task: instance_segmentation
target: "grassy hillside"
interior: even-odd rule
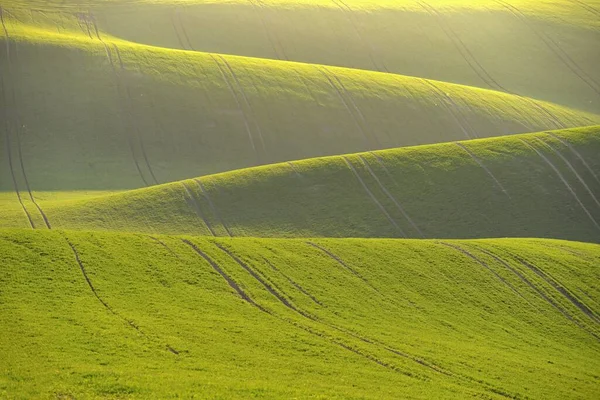
[[[1,191],[29,188],[33,191],[106,190],[130,189],[262,164],[312,157],[386,148],[600,123],[599,116],[515,95],[397,75],[315,65],[238,57],[145,46],[98,34],[91,37],[68,30],[57,32],[39,26],[27,25],[4,11],[4,22],[10,41],[4,41],[2,48],[2,107],[5,112],[0,157],[2,166]]]
[[[146,398],[188,397],[193,394],[208,398],[301,398],[314,397],[337,398],[591,398],[597,389],[600,355],[598,318],[600,249],[597,245],[547,240],[412,241],[384,240],[322,240],[210,239],[120,234],[1,230],[0,245],[3,266],[0,270],[0,395],[5,398],[59,397]]]
[[[78,198],[76,193],[65,199],[61,193],[41,193],[34,204],[23,194],[23,201],[37,228],[46,228],[39,206],[53,228],[133,231],[137,232],[228,236],[291,237],[401,237],[422,238],[541,237],[600,242],[600,127],[530,134],[311,159],[235,171],[137,190],[89,198]],[[28,221],[15,196],[5,197],[0,226],[28,227]]]
[[[93,38],[95,30],[134,42],[163,47],[358,68],[409,75],[516,93],[598,113],[600,109],[600,75],[596,48],[600,38],[600,3],[596,0],[477,0],[439,0],[425,1],[403,0],[238,0],[219,2],[213,0],[89,1],[53,1],[7,0],[2,5],[24,22],[59,32],[71,28]]]

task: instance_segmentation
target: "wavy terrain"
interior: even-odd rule
[[[208,176],[132,191],[100,196],[62,199],[59,193],[49,194],[47,199],[31,204],[24,193],[25,207],[38,228],[46,228],[44,217],[53,228],[106,230],[219,236],[306,237],[393,237],[428,238],[543,237],[595,242],[600,242],[600,127],[584,128],[370,152],[296,161]],[[1,226],[28,227],[28,219],[14,198],[6,209]]]
[[[5,262],[0,272],[1,292],[0,396],[21,393],[21,397],[130,398],[188,397],[201,392],[204,398],[260,397],[397,398],[591,398],[596,390],[600,364],[597,282],[600,250],[598,245],[547,240],[426,241],[333,239],[327,240],[210,239],[122,234],[0,230],[0,250]]]
[[[0,0],[0,399],[169,399],[173,398],[248,399],[594,399],[600,389],[600,0]]]

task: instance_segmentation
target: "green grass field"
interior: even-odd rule
[[[191,398],[460,398],[592,398],[597,389],[600,370],[597,281],[599,277],[600,253],[599,245],[551,240],[514,239],[463,241],[332,239],[211,239],[123,234],[1,230],[0,251],[6,263],[0,271],[1,292],[0,393],[4,398]]]
[[[0,399],[597,399],[600,392],[600,18],[600,0],[3,0],[0,4]]]
[[[60,193],[36,194],[38,204],[53,228],[226,236],[295,237],[395,237],[424,238],[544,237],[600,243],[600,158],[600,127],[586,128],[405,148],[296,161],[208,176],[141,189],[93,197],[84,196],[63,199]],[[28,227],[28,219],[14,196],[4,198],[7,206],[0,226]],[[41,212],[25,197],[27,209],[38,227],[45,228]]]

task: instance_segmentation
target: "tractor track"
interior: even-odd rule
[[[193,208],[197,216],[202,220],[204,224],[212,235],[216,237],[217,236],[205,216],[194,194],[188,187],[184,182],[181,183],[190,199]],[[186,203],[190,204],[186,199]]]
[[[372,177],[377,183],[380,188],[395,205],[404,217],[419,234],[422,238],[423,235],[407,213],[404,208],[401,204],[387,189],[383,184],[375,173],[370,166],[368,162],[362,155],[358,155],[359,159],[360,159],[367,170]]]
[[[515,7],[502,0],[494,0],[499,4],[505,8],[518,19],[522,21],[525,25],[531,29],[534,33],[560,60],[567,67],[593,90],[600,96],[600,85],[581,68],[555,40],[543,32],[541,32],[531,24],[525,14]]]
[[[143,337],[147,340],[163,347],[163,344],[150,337],[133,321],[127,318],[117,311],[100,296],[88,275],[84,265],[80,258],[79,254],[76,248],[73,244],[64,234],[63,236],[74,255],[76,261],[86,282],[95,297],[105,308],[107,310],[115,316],[119,318],[129,326],[134,329]],[[165,345],[166,350],[176,355],[180,353],[169,345]]]
[[[382,168],[385,172],[386,174],[392,181],[397,188],[400,189],[400,186],[386,166],[384,162],[379,155],[372,151],[368,153],[370,154],[375,158],[377,162]],[[411,225],[419,234],[422,238],[425,238],[425,236],[421,230],[416,224],[409,216],[407,212],[406,211],[405,216]]]
[[[362,44],[364,48],[366,48],[371,62],[377,71],[382,72],[389,72],[386,67],[382,68],[380,67],[375,60],[374,55],[374,49],[370,42],[364,39],[353,16],[353,11],[344,1],[340,0],[331,0],[342,12],[350,24],[353,28],[357,37]]]
[[[554,164],[541,152],[533,146],[527,142],[522,139],[518,139],[523,143],[529,148],[538,154],[543,160],[556,174],[569,191],[573,196],[583,210],[598,230],[600,230],[600,226],[596,220],[593,217],[589,211],[581,201],[574,190],[562,174]]]
[[[181,16],[179,7],[175,7],[175,11],[174,11],[178,21],[179,25],[188,45],[188,46],[191,51],[195,51],[194,47],[192,45],[184,25],[181,19]]]
[[[177,38],[179,44],[181,49],[183,50],[187,50],[182,40],[179,32],[176,25],[174,16],[172,15],[175,13],[175,9],[173,9],[173,10],[170,14],[170,18],[172,26]]]
[[[297,170],[296,166],[291,162],[287,162],[287,163],[293,171],[298,178],[302,178],[302,177],[301,173]]]
[[[201,191],[207,200],[209,204],[210,209],[226,231],[229,237],[233,237],[234,236],[230,230],[227,225],[221,217],[210,197],[208,193],[205,189],[203,184],[202,183],[199,179],[194,179]]]
[[[282,47],[280,42],[279,44],[281,48],[281,54],[277,47],[273,38],[267,26],[265,19],[261,13],[262,5],[259,0],[253,1],[255,0],[248,0],[252,7],[255,13],[258,17],[261,22],[263,28],[274,53],[278,60],[289,60],[285,54]],[[283,57],[280,55],[283,54]]]
[[[465,117],[461,113],[461,116],[464,121],[464,123],[460,120],[458,112],[459,112],[459,108],[452,98],[431,81],[426,79],[422,79],[420,80],[429,86],[437,93],[440,100],[444,101],[445,108],[449,111],[456,123],[464,134],[467,139],[472,139],[477,136],[468,123]]]
[[[241,84],[238,78],[233,69],[225,57],[219,54],[219,57],[223,62],[231,74],[242,96],[243,100],[247,106],[253,116],[252,120],[258,134],[260,143],[262,148],[264,157],[267,158],[267,153],[263,137],[262,131],[257,121],[256,113],[251,105]]]
[[[303,317],[329,328],[352,337],[368,344],[377,345],[390,352],[415,362],[436,372],[451,376],[452,374],[435,365],[426,362],[420,359],[398,350],[390,347],[384,343],[363,336],[357,333],[324,321],[320,318],[300,308],[295,305],[283,295],[283,291],[273,284],[262,277],[247,264],[225,247],[218,243],[214,242],[213,244],[228,255],[231,258],[251,276],[256,280],[273,296],[279,300],[284,306]],[[271,315],[276,315],[270,312]]]
[[[141,135],[138,124],[135,122],[134,113],[134,104],[129,85],[125,81],[123,85],[125,88],[125,92],[127,96],[128,112],[129,117],[134,128],[133,139],[137,139],[139,143],[143,158],[149,172],[155,184],[159,185],[159,183],[153,171],[146,152],[144,142]],[[122,73],[125,71],[124,64],[123,64],[119,49],[115,43],[112,43],[117,55]]]
[[[28,219],[31,229],[36,228],[31,215],[24,204],[20,191],[18,187],[11,149],[10,130],[10,119],[13,119],[13,123],[16,139],[18,160],[21,171],[29,198],[36,208],[42,217],[47,228],[52,229],[49,220],[33,196],[26,173],[22,152],[20,128],[21,124],[18,114],[17,107],[17,102],[15,89],[13,84],[15,79],[12,75],[10,49],[10,36],[4,18],[4,14],[5,10],[0,5],[0,20],[4,32],[6,44],[6,57],[8,77],[10,81],[12,106],[12,115],[7,115],[5,110],[5,140],[10,171],[13,183],[18,200]],[[2,90],[5,100],[7,106],[9,102],[8,97],[4,83],[4,77],[1,81]],[[15,54],[13,58],[18,63],[18,52],[15,41]]]
[[[495,271],[485,262],[460,246],[445,242],[439,241],[436,243],[453,249],[470,258],[476,262],[490,272],[500,281],[509,288],[516,294],[520,297],[524,298],[522,294],[510,283],[501,276]]]
[[[457,146],[466,152],[484,171],[490,176],[501,191],[510,199],[512,199],[508,192],[499,181],[488,168],[484,165],[482,161],[464,145],[458,142],[454,142]]]
[[[570,150],[583,164],[586,168],[592,175],[599,184],[600,184],[600,179],[596,174],[593,169],[592,169],[581,155],[571,144],[552,133],[551,132],[547,132],[546,134],[557,140]]]
[[[406,238],[406,234],[400,227],[387,211],[383,205],[379,202],[375,196],[367,186],[347,157],[342,156],[342,158],[353,173],[365,191],[373,202],[386,217],[391,224],[400,232],[402,236]]]
[[[574,0],[572,1],[578,4],[589,12],[593,14],[594,14],[600,18],[600,11],[596,9],[590,5],[587,4],[582,1],[576,0]]]
[[[237,106],[243,117],[245,127],[249,140],[251,146],[255,155],[257,164],[261,164],[261,158],[256,147],[255,143],[247,116],[245,111],[242,106],[237,94],[234,90],[232,85],[227,77],[225,71],[215,55],[209,54],[217,66],[221,74],[223,79],[228,87],[231,94]]]
[[[311,241],[307,241],[306,244],[324,253],[338,264],[348,271],[363,282],[365,284],[374,291],[380,294],[382,293],[370,283],[359,273],[347,264],[337,256],[329,250]]]
[[[170,253],[177,258],[181,260],[181,257],[165,243],[159,239],[153,236],[147,236],[151,239],[163,247]]]
[[[311,299],[314,303],[318,305],[323,306],[323,305],[317,298],[312,295],[307,291],[299,284],[295,282],[292,278],[287,275],[273,264],[272,262],[265,257],[262,257],[266,264],[270,266],[273,270],[281,275],[291,284],[302,293]]]
[[[549,273],[543,271],[522,257],[513,254],[512,256],[546,282],[579,310],[597,324],[600,324],[600,319],[593,310],[586,305],[570,291],[558,280]]]
[[[316,67],[323,75],[327,80],[332,88],[336,91],[338,97],[344,106],[351,117],[354,123],[358,130],[362,135],[366,145],[371,147],[372,144],[368,137],[363,128],[360,124],[357,118],[351,110],[348,104],[338,86],[336,86],[324,67]]]
[[[122,105],[123,99],[122,101],[123,84],[114,64],[114,61],[109,46],[101,39],[99,39],[104,45],[109,63],[115,79],[117,90],[117,97],[120,104],[120,109],[126,113],[125,119],[127,119],[131,123],[130,119],[131,119],[130,113],[126,106]],[[131,132],[127,127],[123,127],[127,140],[129,149],[137,171],[141,179],[145,186],[149,186],[148,182],[143,174],[135,153],[134,143]],[[115,43],[113,45],[117,55],[121,70],[124,70],[123,63]],[[124,125],[122,117],[120,122]]]
[[[573,173],[577,178],[577,179],[585,188],[588,193],[592,198],[598,207],[600,208],[600,203],[594,194],[584,180],[569,161],[557,150],[549,143],[540,138],[535,137],[535,139],[552,150],[568,167]]]
[[[429,14],[437,20],[440,27],[456,48],[464,60],[486,85],[495,90],[499,90],[504,92],[508,92],[505,88],[496,81],[479,62],[460,38],[443,18],[441,14],[433,7],[424,1],[417,1],[418,4]]]

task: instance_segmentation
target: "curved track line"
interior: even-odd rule
[[[186,40],[190,50],[195,51],[194,47],[192,45],[184,25],[182,22],[179,8],[177,5],[175,8],[175,13],[179,23],[182,32]]]
[[[499,4],[511,12],[516,18],[520,20],[536,34],[544,43],[560,60],[567,67],[593,90],[600,95],[600,85],[581,68],[564,50],[556,41],[544,33],[539,31],[530,23],[525,15],[517,8],[501,0],[494,0]]]
[[[170,16],[171,24],[176,35],[179,45],[182,50],[187,50],[182,40],[179,32],[176,25],[174,16],[175,12],[176,9],[173,9],[170,14]]]
[[[385,164],[381,157],[374,152],[369,152],[376,160],[385,172],[386,174],[398,189],[401,190],[401,186],[398,183]],[[408,213],[405,215],[413,227],[414,228],[416,229],[421,237],[425,238],[425,236],[419,227],[409,218]]]
[[[239,110],[242,114],[247,134],[252,148],[255,155],[257,164],[260,164],[260,156],[256,147],[249,123],[248,118],[232,85],[226,75],[225,71],[220,63],[217,58],[213,54],[209,54],[217,66],[221,74],[223,79],[228,87],[231,94]]]
[[[386,217],[391,224],[400,232],[403,237],[407,237],[405,233],[387,211],[384,207],[377,199],[365,183],[349,160],[344,156],[340,157],[343,159],[349,168],[353,173],[365,191],[371,199],[377,206],[380,210]]]
[[[268,265],[275,271],[281,275],[291,284],[302,293],[311,299],[314,303],[318,305],[323,306],[323,304],[300,285],[297,283],[290,277],[282,271],[276,267],[275,266],[271,261],[264,257],[262,257],[266,264]]]
[[[487,250],[477,247],[478,250],[488,255],[504,266],[512,272],[522,280],[526,284],[532,289],[543,299],[552,307],[558,311],[568,320],[576,325],[581,329],[585,330],[590,333],[585,329],[576,321],[573,318],[560,304],[556,302],[551,298],[543,292],[532,282],[517,270],[511,266],[504,260]],[[520,260],[519,262],[526,267]],[[515,257],[512,253],[511,255]]]
[[[265,19],[262,14],[260,10],[263,8],[261,3],[257,0],[258,5],[252,0],[248,0],[252,7],[255,13],[258,17],[261,23],[266,35],[269,42],[277,59],[282,60],[289,60],[283,51],[284,57],[281,56],[273,39],[269,29],[268,28]]]
[[[203,252],[193,243],[186,239],[182,239],[182,242],[188,245],[210,265],[228,284],[232,289],[234,289],[241,298],[252,305],[266,312],[266,310],[259,305],[245,293],[235,281],[220,268],[218,264],[207,255]]]
[[[476,59],[468,48],[460,38],[443,18],[441,14],[437,10],[427,3],[423,1],[417,1],[418,4],[428,13],[437,20],[440,27],[451,41],[462,57],[476,74],[491,88],[500,90],[508,93],[508,91],[496,81],[494,79]]]
[[[120,104],[120,109],[125,112],[126,116],[125,118],[129,120],[130,119],[129,110],[121,103],[123,102],[122,97],[123,85],[119,73],[118,73],[114,64],[110,49],[106,44],[105,48],[109,62],[115,78],[117,89],[117,97]],[[124,130],[127,137],[128,144],[132,158],[136,167],[136,169],[145,186],[149,186],[147,181],[142,172],[136,156],[135,154],[134,143],[132,138],[132,134],[127,127],[123,127]],[[118,49],[113,42],[113,46],[115,50],[117,55],[121,70],[125,69],[124,68],[123,63],[119,53]]]
[[[549,273],[543,271],[520,256],[513,255],[520,263],[527,267],[551,286],[574,306],[593,321],[600,325],[600,319],[593,310],[586,305],[572,293],[559,281]]]
[[[319,338],[353,353],[368,360],[376,363],[381,366],[403,374],[409,375],[409,373],[403,371],[394,365],[379,359],[371,354],[353,347],[310,327],[284,317],[279,316],[257,303],[246,294],[229,275],[228,275],[209,257],[204,253],[195,245],[186,239],[181,240],[189,246],[206,261],[212,266],[212,267],[244,300],[261,311],[281,321],[289,324]],[[235,261],[246,270],[238,261],[237,257],[217,245],[217,243],[213,243],[230,256]],[[278,299],[283,298],[279,295],[272,294],[272,288],[263,283],[264,288]],[[261,283],[260,277],[255,278]],[[289,307],[293,307],[290,303]]]
[[[67,237],[63,236],[73,253],[76,261],[89,287],[93,294],[100,303],[111,313],[123,321],[132,328],[134,329],[146,339],[156,344],[162,345],[162,344],[151,338],[138,326],[131,320],[123,316],[107,303],[98,293],[87,273],[84,265],[81,260],[78,252],[76,248]],[[176,355],[180,353],[168,344],[164,346],[168,351]]]
[[[472,139],[473,137],[477,137],[476,133],[472,129],[465,117],[461,114],[464,120],[464,124],[459,118],[459,107],[449,95],[443,91],[436,85],[432,82],[426,79],[421,79],[424,83],[432,88],[439,95],[441,95],[441,100],[445,100],[444,104],[451,115],[459,127],[467,138],[468,139]],[[447,104],[450,103],[451,107]],[[471,133],[470,135],[469,130]]]
[[[159,239],[153,236],[147,236],[151,239],[156,242],[163,247],[170,253],[176,257],[176,258],[181,259],[181,257],[165,243]]]
[[[600,203],[589,187],[584,180],[569,161],[557,150],[549,143],[540,138],[536,137],[535,139],[550,148],[568,167],[572,171],[579,181],[585,188],[588,193],[592,198],[598,207],[600,207]]]
[[[362,112],[355,102],[351,95],[337,75],[334,74],[333,77],[338,83],[342,90],[361,120],[364,128],[363,132],[368,132],[369,134],[368,136],[373,143],[376,149],[382,147],[376,136],[368,129],[368,125],[364,116]]]
[[[250,111],[254,116],[252,119],[255,127],[259,136],[259,140],[265,157],[267,156],[267,153],[263,137],[262,131],[257,121],[256,114],[246,95],[244,90],[238,78],[233,69],[228,62],[224,56],[220,55],[219,56],[231,74],[240,92],[245,103]]]
[[[213,213],[219,221],[226,231],[230,238],[234,236],[231,232],[227,225],[221,217],[211,199],[208,193],[199,179],[194,179],[201,191],[207,200],[211,209]]]
[[[287,163],[291,168],[295,174],[298,178],[302,178],[302,176],[298,170],[297,169],[295,165],[291,162],[287,162]]]
[[[317,249],[325,254],[335,261],[345,269],[347,270],[377,293],[381,292],[373,286],[359,273],[347,264],[337,256],[329,250],[313,242],[307,241],[306,244]]]
[[[557,175],[573,196],[589,218],[591,220],[598,230],[600,230],[600,226],[588,210],[581,201],[574,190],[558,169],[554,165],[546,156],[533,146],[522,139],[518,139],[528,147],[537,153],[545,162]]]
[[[327,70],[323,67],[316,67],[319,72],[326,78],[330,85],[336,92],[340,100],[344,106],[351,117],[358,130],[362,135],[364,139],[367,146],[371,146],[370,141],[363,128],[360,124],[357,118],[351,110],[348,104],[339,88],[334,83],[327,72]]]
[[[358,156],[372,177],[376,181],[380,188],[396,206],[401,213],[405,218],[411,225],[419,234],[422,238],[424,237],[421,231],[413,221],[400,203],[387,189],[383,184],[375,173],[370,166],[368,162],[362,155],[358,155]]]
[[[576,155],[577,158],[583,163],[586,168],[592,175],[599,184],[600,184],[600,179],[594,171],[588,164],[578,151],[568,142],[562,139],[554,134],[550,132],[545,133],[552,137],[560,142],[565,146],[568,147],[571,152]]]
[[[508,192],[493,174],[483,163],[480,159],[465,146],[461,143],[457,142],[453,142],[468,154],[493,180],[495,183],[508,198],[511,199],[510,194],[509,196]]]
[[[591,13],[594,14],[600,18],[600,11],[589,5],[581,1],[577,0],[573,0],[574,2],[578,4],[585,9]]]
[[[445,242],[440,241],[436,243],[456,250],[471,259],[475,261],[480,265],[490,272],[499,280],[508,287],[521,298],[524,298],[522,294],[516,290],[514,286],[507,281],[495,271],[485,262],[474,255],[460,246]]]
[[[216,236],[216,235],[210,224],[208,222],[204,215],[200,206],[195,196],[185,183],[186,182],[181,182],[181,183],[190,199],[191,202],[195,212],[196,212],[197,216],[200,217],[204,224],[212,235],[212,236]],[[189,206],[189,201],[188,204]]]
[[[383,68],[379,67],[374,57],[374,49],[372,45],[364,38],[359,29],[355,19],[353,18],[354,12],[344,1],[340,0],[331,0],[341,11],[353,28],[357,37],[362,44],[367,50],[368,55],[373,65],[377,71],[382,72],[389,72],[385,67]]]
[[[143,140],[137,123],[135,123],[133,98],[132,98],[129,86],[127,83],[123,83],[127,97],[128,101],[128,113],[134,127],[134,138],[139,142],[143,158],[150,174],[155,183],[156,184],[160,184],[156,178],[148,159]],[[114,47],[121,67],[121,71],[125,70],[119,50],[115,43],[112,43],[113,47]]]

